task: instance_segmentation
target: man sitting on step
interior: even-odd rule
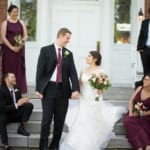
[[[19,125],[17,132],[17,133],[25,136],[29,136],[29,133],[25,130],[24,125],[24,123],[28,121],[33,109],[33,104],[29,103],[29,99],[26,97],[22,98],[20,89],[16,86],[16,79],[14,74],[12,73],[6,73],[3,77],[3,83],[0,88],[0,134],[2,142],[2,143],[4,146],[4,150],[9,150],[11,149],[8,144],[8,140],[7,129],[6,127],[8,123],[16,122],[20,122]]]

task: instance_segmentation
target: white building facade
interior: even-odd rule
[[[115,17],[115,0],[37,0],[36,28],[36,37],[34,41],[28,41],[26,44],[26,72],[28,85],[35,85],[36,66],[39,54],[41,47],[55,42],[57,32],[59,28],[64,27],[69,28],[72,32],[72,36],[71,41],[67,47],[73,52],[78,74],[80,74],[81,70],[86,66],[85,59],[89,51],[96,50],[100,42],[100,50],[102,57],[102,66],[107,74],[108,74],[113,86],[123,86],[132,87],[135,81],[141,79],[137,77],[137,72],[142,72],[142,69],[140,59],[136,50],[137,40],[141,23],[137,18],[140,7],[144,10],[144,0],[131,0],[130,12],[130,24],[117,24],[117,29],[121,31],[125,30],[130,32],[130,42],[119,42],[114,40],[115,33],[114,29],[115,23],[114,15]],[[20,0],[8,0],[8,6],[11,2],[19,6],[20,6]],[[33,1],[31,0],[23,0],[26,1]]]

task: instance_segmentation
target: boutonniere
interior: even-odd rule
[[[66,57],[71,53],[67,50],[65,50],[64,54],[64,58],[68,58]]]
[[[14,88],[14,92],[18,92],[20,90],[16,88],[15,90]]]

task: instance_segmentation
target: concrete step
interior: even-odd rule
[[[111,99],[111,100],[104,99],[104,100],[113,104],[117,106],[123,106],[127,108],[128,108],[128,101],[125,99],[119,100],[115,100]],[[41,109],[41,100],[37,98],[36,99],[34,98],[35,99],[31,98],[30,101],[34,106],[34,109]],[[79,102],[79,100],[74,101],[76,100],[71,100],[70,98],[69,103],[73,104],[74,103],[75,104]]]
[[[40,133],[41,127],[41,121],[29,121],[25,124],[25,128],[29,131],[28,132],[35,134],[36,132],[37,134]],[[119,122],[116,123],[114,127],[114,128],[113,132],[114,131],[116,135],[124,135],[125,133],[125,131],[123,123],[119,121]],[[7,128],[8,133],[17,133],[18,125],[18,123],[12,123],[8,125]],[[66,132],[68,131],[67,126],[64,126],[64,131]],[[51,130],[53,130],[53,125],[52,123]]]
[[[39,121],[42,119],[42,115],[41,111],[42,113],[41,104],[41,100],[37,99],[31,99],[30,102],[33,103],[34,107],[33,113],[32,114],[30,118],[30,120],[35,121]],[[128,108],[128,102],[124,100],[123,101],[113,100],[106,100],[106,101],[111,103],[116,106],[123,106],[127,108]],[[73,105],[71,106],[75,105],[74,106],[78,104],[76,103],[79,103],[79,101],[75,101],[71,100],[69,101],[70,105]]]
[[[28,147],[28,137],[16,134],[17,133],[8,133],[8,137],[9,145],[15,147]],[[2,146],[1,141],[0,142],[0,146]]]
[[[126,135],[115,135],[117,136],[113,137],[107,146],[107,148],[116,148],[114,149],[118,148],[116,149],[120,148],[124,149],[131,148],[131,146],[128,141],[126,137],[124,136]]]
[[[37,98],[31,98],[30,101],[34,106],[35,109],[40,109],[41,107],[41,100]]]
[[[40,108],[35,108],[32,113],[30,119],[32,121],[41,121],[42,117],[42,109]]]
[[[18,123],[12,123],[8,125],[8,131],[9,143],[11,146],[18,147],[38,147],[39,140],[41,127],[42,112],[41,105],[41,101],[38,99],[32,99],[30,100],[34,105],[34,109],[30,119],[25,126],[26,126],[26,129],[32,134],[28,137],[22,136],[17,134]],[[122,120],[121,118],[115,125],[114,127],[114,131],[116,135],[110,142],[108,145],[109,150],[111,148],[130,148],[130,145],[127,140],[125,136],[125,131]],[[128,107],[128,102],[126,101],[122,101],[110,100],[108,101],[112,103],[115,105],[119,105],[123,106]],[[66,125],[64,128],[64,133],[66,133],[68,131]],[[51,140],[52,135],[50,135],[49,140]],[[54,129],[52,128],[51,128],[52,131]],[[53,127],[53,125],[51,126]]]
[[[9,141],[9,145],[15,147],[24,147],[37,148],[39,146],[39,142],[40,134],[32,134],[28,137],[23,136],[13,133],[9,134],[8,133]],[[113,137],[109,143],[107,147],[107,148],[111,149],[110,148],[112,149],[113,148],[121,148],[125,149],[127,148],[131,148],[130,144],[128,142],[127,138],[123,135],[118,135],[114,137]],[[51,141],[52,135],[50,135],[49,139],[49,143]],[[0,145],[1,146],[2,146],[1,142]]]
[[[41,108],[37,108],[37,107],[35,108],[34,109],[29,121],[27,122],[26,127],[30,133],[40,133],[41,125],[42,114],[42,110]],[[123,126],[122,119],[120,119],[116,124],[114,127],[114,132],[118,135],[125,134],[125,131]],[[12,123],[8,125],[8,132],[11,133],[15,133],[17,132],[18,124],[16,123]],[[127,107],[127,102],[123,101],[122,102],[114,101],[109,101],[115,105],[122,105],[126,107]],[[41,102],[35,99],[33,99],[30,101],[37,104],[41,104]],[[65,127],[65,131],[67,131],[67,127]],[[40,107],[39,106],[39,105],[36,106]]]
[[[30,121],[26,123],[25,126],[25,127],[29,133],[30,132],[32,134],[40,134],[41,128],[41,121]],[[17,133],[18,125],[18,123],[12,123],[8,125],[7,128],[8,133]],[[68,132],[68,129],[66,125],[64,125],[64,129],[63,130],[64,132]],[[53,130],[53,122],[51,125],[51,134]]]
[[[125,135],[126,133],[123,122],[117,122],[114,127],[113,132],[117,135]]]
[[[39,142],[40,134],[32,134],[28,137],[24,136],[14,133],[9,133],[8,136],[9,145],[13,147],[31,147],[29,148],[33,147],[37,147],[39,146]],[[52,133],[49,138],[49,143],[52,138]],[[2,146],[2,144],[0,141],[0,146]]]
[[[25,128],[26,128],[28,132],[33,133],[38,133],[39,135],[41,128],[41,121],[29,121],[25,124]],[[8,125],[7,128],[8,133],[17,133],[18,125],[18,123],[12,123]]]
[[[104,99],[109,100],[113,100],[111,99],[118,100],[127,100],[127,102],[130,98],[134,90],[134,88],[128,87],[110,87],[109,89],[105,91],[104,95]],[[28,92],[30,92],[26,95],[29,96],[30,98],[37,99],[37,96],[35,94],[35,87],[33,86],[28,86]]]

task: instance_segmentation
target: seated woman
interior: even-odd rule
[[[141,150],[150,150],[150,73],[148,74],[147,74],[143,80],[143,86],[138,87],[136,91],[133,94],[129,102],[129,111],[126,115],[124,119],[124,124],[126,131],[128,140],[131,145],[134,149]]]
[[[87,57],[86,62],[88,65],[83,71],[80,78],[81,91],[81,95],[79,101],[79,107],[70,107],[70,104],[69,107],[69,111],[67,112],[66,123],[69,128],[69,132],[68,133],[64,139],[62,139],[62,143],[60,145],[59,150],[101,150],[107,147],[107,145],[113,136],[114,136],[113,131],[113,127],[117,120],[121,117],[122,117],[122,113],[126,112],[125,108],[121,106],[115,106],[112,104],[103,100],[103,92],[104,91],[95,89],[90,85],[89,80],[93,74],[98,75],[104,72],[101,66],[101,60],[102,58],[100,54],[96,51],[90,51]],[[100,96],[99,94],[99,100],[96,99],[96,96],[99,92]]]

